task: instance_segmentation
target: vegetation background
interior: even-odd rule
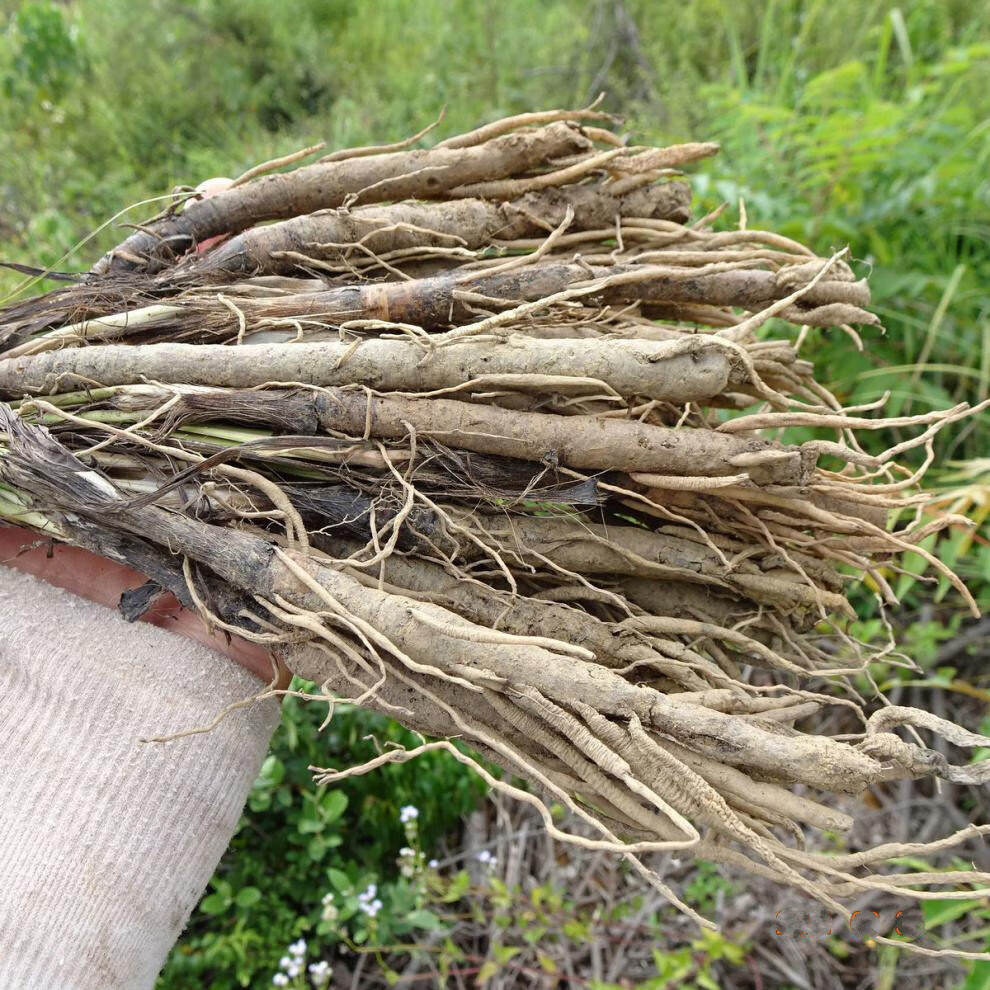
[[[889,391],[891,414],[984,399],[990,391],[990,14],[986,0],[604,0],[143,0],[0,0],[0,260],[80,271],[119,235],[101,224],[126,206],[213,175],[236,175],[253,164],[323,139],[333,147],[392,141],[417,131],[446,107],[441,136],[523,109],[583,105],[601,91],[645,143],[717,139],[724,151],[694,174],[698,212],[729,201],[725,223],[736,223],[742,198],[750,220],[804,240],[823,253],[846,243],[871,282],[886,334],[872,333],[859,352],[837,331],[817,334],[809,351],[842,400],[864,403]],[[912,974],[902,956],[878,953],[839,936],[789,950],[771,936],[774,898],[706,868],[685,870],[680,890],[723,923],[726,935],[701,939],[607,863],[566,860],[518,810],[482,803],[482,788],[460,767],[442,759],[392,767],[333,791],[314,787],[306,767],[364,759],[404,731],[364,712],[338,712],[328,732],[316,739],[324,708],[291,700],[234,845],[161,979],[160,990],[272,986],[464,985],[617,988],[887,985]],[[963,724],[979,725],[989,699],[990,619],[971,624],[917,557],[898,587],[905,601],[894,622],[924,676],[877,670],[887,687],[939,698]],[[990,417],[982,416],[942,437],[934,477],[947,506],[970,515],[975,528],[955,531],[935,549],[965,575],[986,611],[990,609]],[[926,986],[990,987],[985,963],[958,970],[941,963],[924,977]],[[950,923],[958,914],[990,927],[990,909],[977,902],[932,902],[927,918]],[[986,814],[977,797],[959,795],[962,818]],[[21,276],[1,271],[0,298],[17,289]]]

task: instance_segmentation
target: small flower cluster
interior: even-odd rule
[[[338,909],[334,903],[334,894],[329,892],[323,896],[321,901],[322,905],[322,909],[321,916],[323,920],[329,923],[335,922],[339,914]]]
[[[498,861],[491,851],[486,849],[483,849],[477,853],[475,857],[478,862],[493,872],[496,869]]]
[[[280,961],[280,971],[273,976],[272,981],[273,985],[279,987],[285,987],[302,975],[305,965],[305,960],[307,949],[307,942],[302,938],[288,946],[288,954],[282,957]],[[314,990],[325,990],[329,983],[332,972],[330,964],[324,961],[318,961],[309,965],[308,969]]]
[[[358,909],[370,919],[374,919],[383,906],[382,902],[377,896],[377,885],[371,882],[366,889],[357,895]]]
[[[41,101],[41,108],[52,117],[52,121],[56,124],[60,124],[64,123],[66,116],[64,109],[55,105],[52,101],[45,99]]]
[[[409,846],[401,848],[396,862],[402,876],[411,879],[423,871],[425,858],[422,852]]]
[[[324,990],[329,984],[332,973],[332,969],[329,963],[325,961],[320,961],[312,964],[308,967],[312,984],[315,990]]]
[[[404,828],[409,844],[399,850],[399,856],[396,861],[402,876],[408,879],[412,879],[424,872],[425,858],[419,847],[419,836],[418,827],[419,809],[413,805],[404,805],[399,812],[399,819]]]
[[[302,973],[305,963],[305,957],[308,945],[304,939],[300,939],[288,946],[288,954],[282,957],[280,961],[280,971],[273,976],[272,981],[273,985],[281,987],[288,986],[291,979],[295,979]]]

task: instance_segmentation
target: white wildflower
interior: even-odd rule
[[[497,864],[497,858],[492,854],[490,850],[485,849],[478,852],[475,857],[478,862],[492,869],[494,869]]]
[[[370,918],[374,918],[383,905],[381,900],[377,898],[378,889],[376,884],[372,883],[357,896],[358,906],[359,910]]]
[[[312,964],[308,967],[312,984],[316,988],[321,988],[327,985],[332,974],[332,970],[329,964],[325,960]]]

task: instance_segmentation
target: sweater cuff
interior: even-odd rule
[[[234,662],[198,644],[146,624],[128,624],[115,613],[13,570],[0,567],[0,894],[0,986],[13,990],[58,987],[68,990],[149,990],[228,844],[279,718],[279,705],[271,699],[232,711],[213,730],[164,743],[143,741],[209,725],[227,705],[258,694],[261,682]]]

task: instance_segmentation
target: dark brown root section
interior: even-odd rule
[[[589,150],[590,143],[575,129],[561,121],[536,130],[511,133],[481,145],[462,149],[425,149],[349,159],[306,166],[290,172],[265,176],[212,198],[187,203],[181,214],[161,219],[127,238],[94,266],[92,274],[101,275],[113,271],[140,269],[154,272],[208,237],[238,232],[259,223],[339,207],[349,196],[366,202],[441,197],[457,187],[495,175],[508,175],[533,169],[555,159]]]

